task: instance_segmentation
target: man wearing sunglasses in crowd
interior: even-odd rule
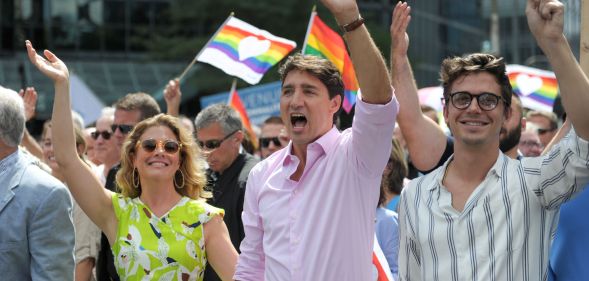
[[[103,108],[101,117],[96,122],[96,129],[89,135],[94,141],[96,158],[102,163],[95,169],[101,183],[104,185],[106,182],[106,178],[111,168],[118,164],[120,160],[120,147],[116,143],[112,133],[111,125],[113,124],[114,113],[114,109],[110,107]]]
[[[96,135],[97,139],[104,139],[109,141],[110,145],[114,145],[119,152],[117,163],[120,160],[120,151],[127,135],[134,127],[137,123],[160,113],[159,106],[153,97],[145,93],[130,93],[118,100],[114,105],[114,119],[109,128],[104,128],[98,129],[98,123]],[[106,236],[103,234],[101,238],[101,247],[96,268],[97,276],[97,281],[120,280],[115,270],[112,253]],[[121,166],[116,163],[109,171],[106,178],[105,188],[117,192],[115,180],[116,173]]]
[[[273,153],[281,149],[288,144],[289,140],[290,140],[285,131],[285,127],[282,120],[280,116],[271,116],[266,119],[262,125],[261,132],[259,140],[260,148],[260,156],[263,160]]]
[[[526,10],[529,27],[538,44],[549,59],[561,87],[563,104],[570,116],[575,129],[545,156],[524,158],[519,161],[508,157],[499,150],[501,126],[514,113],[510,106],[512,91],[503,59],[487,54],[473,54],[444,60],[440,74],[444,90],[444,117],[454,137],[454,154],[439,168],[427,175],[412,181],[402,192],[399,217],[400,231],[399,276],[401,280],[542,280],[546,278],[548,266],[548,254],[559,206],[580,191],[589,180],[587,165],[589,154],[589,122],[585,116],[583,106],[589,103],[589,81],[578,65],[563,34],[564,6],[557,0],[528,0]],[[405,31],[410,18],[408,9],[395,9],[391,34],[401,54],[406,52],[409,40]],[[391,60],[402,59],[406,76],[410,74],[406,56],[393,56]],[[397,76],[392,84],[402,84],[403,79]],[[399,74],[400,67],[394,68],[393,73]],[[407,79],[409,85],[413,79]]]
[[[244,151],[241,146],[244,136],[242,122],[237,112],[227,104],[215,104],[204,109],[195,117],[195,127],[197,142],[208,164],[207,175],[208,184],[206,188],[212,192],[213,196],[208,203],[216,207],[224,209],[225,213],[223,218],[228,230],[232,244],[238,250],[244,235],[243,225],[241,216],[247,179],[251,168],[259,162],[254,156]],[[220,279],[208,263],[204,276],[204,281],[215,281]]]

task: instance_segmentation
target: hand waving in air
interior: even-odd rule
[[[35,115],[36,110],[37,94],[37,93],[34,87],[27,87],[26,89],[22,89],[19,91],[19,95],[23,98],[25,110],[25,114],[26,120],[27,121],[31,120]]]
[[[69,72],[65,64],[51,52],[48,49],[43,52],[45,58],[37,54],[30,41],[26,40],[25,44],[26,44],[27,51],[30,61],[43,73],[52,80],[57,83],[63,82],[68,83],[69,77]]]

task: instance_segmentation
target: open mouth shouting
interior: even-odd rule
[[[293,132],[301,132],[304,128],[307,123],[307,119],[306,116],[300,113],[292,113],[290,116],[290,120],[293,130]]]

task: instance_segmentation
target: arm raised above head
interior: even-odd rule
[[[37,54],[31,43],[27,39],[26,46],[30,61],[44,74],[54,81],[55,93],[52,121],[60,126],[52,126],[52,135],[60,141],[53,141],[55,158],[58,163],[68,173],[64,174],[67,185],[77,202],[92,221],[105,232],[109,239],[114,237],[117,222],[111,200],[111,192],[102,187],[99,181],[88,166],[79,158],[76,148],[69,89],[69,72],[65,64],[49,50],[44,51],[45,58]]]
[[[447,140],[444,132],[438,125],[422,113],[418,96],[418,91],[408,57],[409,37],[406,31],[411,19],[410,13],[411,9],[407,4],[399,2],[395,7],[392,17],[392,23],[390,28],[391,38],[391,70],[392,84],[396,91],[395,94],[399,103],[400,108],[397,118],[397,122],[406,141],[408,150],[412,161],[416,168],[423,171],[429,170],[435,167],[444,152]]]
[[[350,31],[346,32],[343,36],[347,44],[352,62],[355,70],[360,88],[362,92],[362,100],[368,103],[377,104],[386,104],[392,99],[391,84],[385,62],[379,50],[374,43],[365,25],[364,24],[356,25],[361,18],[357,4],[355,0],[322,0],[322,2],[331,12],[340,26],[358,26]]]
[[[586,116],[586,107],[589,102],[589,80],[581,68],[573,54],[566,38],[563,33],[564,23],[564,5],[560,2],[556,0],[527,0],[526,14],[529,27],[538,44],[548,59],[558,80],[559,88],[562,99],[563,106],[578,136],[585,140],[589,140],[589,120]]]

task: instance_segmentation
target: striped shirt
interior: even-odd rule
[[[451,194],[441,182],[450,158],[444,165],[427,175],[414,180],[402,192],[399,215],[400,227],[399,280],[535,280],[546,280],[551,239],[557,223],[560,205],[577,193],[589,182],[589,143],[572,132],[545,156],[514,160],[500,153],[496,162],[485,178],[470,196],[462,212],[456,211],[452,206]]]

